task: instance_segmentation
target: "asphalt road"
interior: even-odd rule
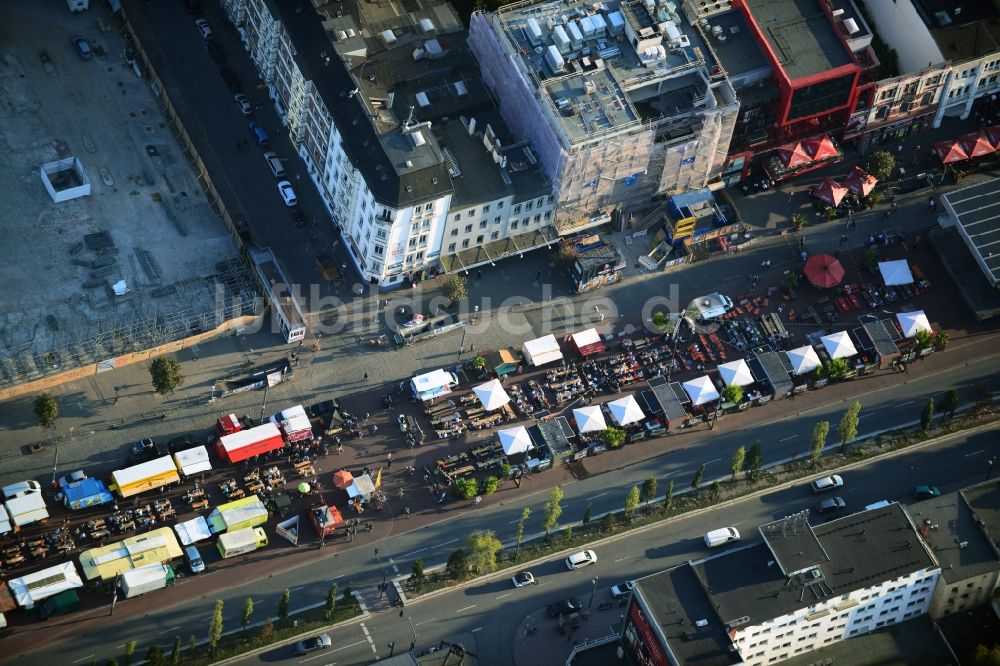
[[[282,589],[291,588],[293,609],[321,603],[331,580],[340,586],[371,590],[383,580],[373,549],[378,546],[388,577],[408,572],[415,557],[422,558],[426,567],[442,564],[467,534],[477,529],[493,529],[503,541],[512,541],[522,507],[529,506],[535,516],[528,522],[528,533],[538,530],[546,490],[540,482],[538,491],[532,492],[530,477],[517,501],[470,510],[467,504],[456,502],[442,507],[440,522],[409,533],[404,520],[396,524],[397,534],[367,545],[362,534],[358,538],[358,547],[280,574],[230,589],[225,596],[227,627],[239,627],[238,613],[246,596],[254,598],[260,617],[275,608]],[[672,478],[678,490],[687,487],[696,468],[706,463],[705,483],[728,475],[728,461],[732,451],[755,440],[764,441],[764,459],[768,463],[805,453],[811,426],[818,420],[838,421],[844,404],[795,414],[786,409],[785,416],[754,430],[752,436],[743,431],[726,431],[722,420],[711,438],[695,441],[693,435],[674,435],[668,440],[675,449],[664,456],[566,485],[562,524],[577,522],[590,502],[594,517],[622,507],[628,488],[653,474],[660,479],[660,489]],[[123,649],[106,641],[107,634],[138,641],[142,655],[152,643],[171,645],[174,635],[203,637],[214,598],[202,597],[145,617],[142,623],[123,626],[107,623],[103,632],[76,635],[71,642],[46,646],[27,659],[57,658],[64,663],[103,662]],[[916,420],[926,399],[952,387],[967,390],[976,380],[1000,377],[1000,358],[991,358],[975,365],[958,367],[933,377],[918,379],[859,396],[863,403],[860,433],[864,435]],[[691,538],[721,523],[708,517],[686,527],[688,543],[672,537],[659,542],[673,544],[664,551],[639,551],[654,559],[649,568],[636,570],[644,574],[664,567],[666,555],[690,556]],[[489,640],[497,640],[497,654],[509,654],[510,629],[517,623],[505,605],[503,613],[490,619]],[[799,508],[794,494],[778,493],[755,501],[767,510],[762,515],[774,518]],[[462,626],[485,624],[480,609],[465,615]],[[438,606],[419,605],[421,618],[434,617]],[[473,607],[463,599],[450,599],[447,608]],[[553,593],[543,585],[522,597]],[[452,627],[434,622],[434,638]],[[921,481],[947,486],[944,478],[930,477]],[[536,572],[543,577],[557,569],[548,564]],[[198,578],[185,578],[178,585],[197,585]],[[485,595],[479,586],[462,595]],[[357,654],[341,663],[356,663],[363,658]],[[850,496],[848,502],[855,505],[865,502]],[[356,636],[350,640],[339,638],[338,643],[354,643]],[[372,657],[374,648],[369,644],[367,660]],[[794,409],[794,402],[782,404]],[[734,523],[733,517],[720,522]],[[692,445],[683,445],[689,436]],[[943,463],[938,472],[947,471]],[[487,593],[500,588],[488,587]]]

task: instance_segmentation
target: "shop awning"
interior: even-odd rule
[[[492,381],[474,388],[474,393],[482,404],[484,409],[488,411],[492,411],[500,408],[509,403],[510,399],[499,380],[492,380]]]
[[[526,452],[534,447],[527,429],[522,426],[499,431],[497,434],[505,455],[512,455]]]
[[[806,276],[813,285],[819,288],[831,288],[839,284],[845,276],[845,271],[838,259],[828,254],[820,254],[809,257],[803,269]]]
[[[800,142],[793,145],[785,146],[776,149],[787,169],[793,169],[799,166],[809,163],[812,159]]]
[[[845,358],[857,355],[857,351],[850,337],[846,331],[841,331],[820,338],[823,345],[831,359]]]
[[[575,333],[571,336],[574,344],[581,356],[585,357],[591,355],[605,351],[605,346],[599,334],[596,329],[593,328]]]
[[[913,278],[906,260],[896,260],[892,261],[879,262],[878,266],[885,285],[890,286],[913,284]]]
[[[682,385],[694,405],[701,405],[718,399],[720,396],[709,376],[706,375],[684,383]]]
[[[966,154],[970,157],[977,157],[987,155],[993,153],[996,149],[990,140],[985,130],[981,130],[977,133],[972,133],[958,137],[958,141]]]
[[[539,366],[562,359],[563,355],[555,336],[551,334],[543,337],[525,342],[523,346],[523,353],[528,363],[534,366]]]
[[[953,139],[948,141],[941,141],[934,144],[934,150],[943,164],[947,164],[960,161],[967,160],[969,156],[958,142]]]
[[[838,206],[849,191],[845,186],[835,181],[829,177],[825,177],[817,186],[811,190],[810,194],[814,197],[826,202],[834,206]]]
[[[836,145],[828,134],[824,134],[821,138],[811,139],[803,142],[803,147],[811,157],[811,161],[818,161],[837,156],[841,154]]]
[[[607,430],[607,426],[602,412],[599,406],[588,406],[580,408],[573,409],[573,415],[580,433],[582,433]]]
[[[820,366],[821,362],[815,350],[809,344],[801,347],[785,352],[788,359],[792,367],[793,374],[799,375],[807,373]]]
[[[931,326],[927,317],[923,311],[912,311],[914,312],[898,313],[896,316],[904,337],[909,338],[915,337],[918,332],[922,330],[932,332]]]
[[[850,191],[860,196],[867,196],[877,185],[878,181],[874,176],[867,174],[859,167],[855,166],[848,176],[841,181],[841,185],[845,186]]]
[[[755,380],[748,365],[743,358],[738,360],[720,364],[717,368],[725,385],[747,386],[755,382]]]
[[[622,426],[641,421],[646,417],[638,402],[632,394],[625,397],[606,404],[615,422]]]

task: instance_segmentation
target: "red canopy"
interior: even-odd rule
[[[812,159],[803,147],[802,143],[797,143],[793,146],[784,146],[777,149],[783,160],[786,168],[791,169],[812,161]]]
[[[988,138],[993,146],[996,148],[1000,148],[1000,126],[990,126],[985,129]]]
[[[835,286],[843,280],[845,273],[843,266],[836,258],[828,254],[813,255],[807,260],[803,270],[806,276],[813,285],[820,288],[830,288]]]
[[[841,185],[845,186],[852,192],[860,196],[867,196],[874,188],[878,181],[874,176],[867,174],[859,167],[856,165],[847,177],[841,181]]]
[[[817,139],[811,139],[804,142],[805,149],[810,154],[813,161],[821,160],[839,155],[839,151],[828,134],[824,134],[823,136]]]
[[[828,177],[823,179],[811,192],[812,196],[838,207],[844,197],[849,192],[847,188]]]
[[[960,136],[958,140],[964,151],[970,157],[977,157],[993,153],[996,149],[984,129],[978,132]]]
[[[939,158],[943,164],[947,164],[968,159],[968,155],[957,141],[942,141],[934,144],[934,148]]]

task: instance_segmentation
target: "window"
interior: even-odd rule
[[[477,209],[473,208],[468,211],[468,216],[470,217],[474,217],[476,214],[476,210]]]
[[[504,207],[504,203],[505,202],[501,201],[497,203],[497,208],[498,210],[503,208]]]
[[[452,229],[450,233],[451,236],[454,237],[458,236],[458,229],[456,228],[454,229]]]
[[[890,108],[889,106],[881,106],[876,109],[875,115],[876,119],[883,119],[887,118],[889,114]]]
[[[431,225],[431,221],[429,220],[424,220],[422,224],[422,230],[429,230]]]
[[[471,233],[472,231],[472,225],[470,224],[465,226],[465,233]]]
[[[450,243],[448,246],[448,252],[454,252],[456,248],[456,244],[454,243]]]
[[[481,229],[485,229],[487,226],[488,222],[485,218],[480,222],[479,227]]]
[[[411,237],[408,242],[408,247],[412,248],[416,247],[416,243],[417,241],[416,237]]]
[[[515,205],[512,211],[515,215],[521,212],[521,206],[522,205],[519,204]]]
[[[534,203],[533,201],[527,201],[525,205],[525,211],[529,211],[533,209]]]
[[[511,229],[517,229],[518,227],[519,222],[518,220],[514,220],[511,224]]]
[[[420,235],[418,238],[418,243],[423,244],[427,243],[427,236],[425,235]]]
[[[499,231],[495,231],[491,233],[491,240],[498,240],[499,236]]]
[[[496,224],[499,224],[501,221],[501,216],[496,216],[493,221],[495,225]]]
[[[379,256],[383,255],[384,251],[384,246],[380,245],[381,244],[376,244],[374,247],[374,254]]]
[[[418,260],[422,260],[424,257],[424,252],[422,251],[418,252],[417,252],[415,257],[417,261]]]
[[[539,224],[541,220],[541,216],[540,214],[536,214],[534,217],[534,220],[533,220],[535,224]]]
[[[491,208],[489,204],[487,204],[483,206],[483,211],[482,209],[483,214],[485,214],[489,212]]]
[[[376,234],[377,239],[382,239],[383,241],[386,237],[387,233],[385,229],[384,228],[381,228],[377,229]]]
[[[453,220],[455,220],[456,221],[461,219],[462,215],[461,213],[457,213],[453,216]]]
[[[468,248],[470,243],[469,239],[466,239],[462,241],[462,248],[464,249]]]
[[[484,236],[482,235],[478,235],[476,239],[476,243],[478,244],[482,244],[484,240]]]
[[[551,218],[551,211],[546,211],[544,214],[544,219],[546,220],[550,220]]]

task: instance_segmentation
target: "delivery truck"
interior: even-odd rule
[[[97,506],[113,502],[113,497],[106,487],[103,481],[88,477],[81,469],[59,479],[60,492],[57,496],[57,500],[61,499],[67,508],[75,510]]]
[[[176,466],[172,458],[168,455],[121,470],[113,471],[112,476],[113,484],[111,489],[116,491],[124,498],[130,497],[149,490],[165,488],[171,484],[179,483],[180,479]]]
[[[312,425],[302,405],[297,405],[280,412],[271,417],[270,421],[278,425],[288,442],[294,442],[313,439]]]
[[[217,546],[222,558],[228,558],[251,552],[268,545],[268,538],[262,527],[249,527],[219,535]]]
[[[11,496],[7,492],[6,509],[16,531],[27,525],[35,523],[44,523],[48,518],[48,512],[40,488],[37,483],[32,481],[33,489]]]
[[[175,573],[171,565],[158,563],[137,568],[124,572],[121,577],[120,586],[125,598],[132,598],[153,591],[173,586],[175,582]]]

